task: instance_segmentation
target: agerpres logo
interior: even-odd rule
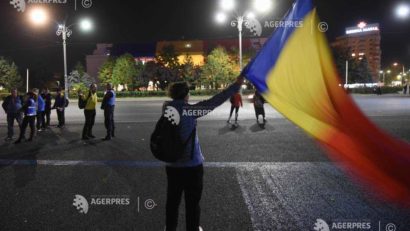
[[[88,213],[89,205],[87,200],[81,195],[75,195],[74,201],[73,202],[73,206],[80,212],[78,213],[86,214]]]
[[[68,1],[66,0],[11,0],[10,3],[18,12],[25,12],[26,8],[27,5],[32,4],[67,4]],[[93,3],[92,4],[92,0],[81,0],[81,3],[83,7],[87,9],[91,7]],[[75,11],[77,8],[77,1],[79,0],[75,0]]]
[[[210,114],[213,110],[208,109],[204,108],[183,108],[182,112],[182,116],[193,117],[201,117]],[[168,119],[168,121],[172,123],[174,125],[179,125],[181,118],[181,116],[177,109],[171,106],[167,106],[164,113],[164,117]]]
[[[171,106],[167,106],[165,111],[164,116],[165,117],[174,125],[179,125],[180,121],[180,117],[179,113],[177,109]]]
[[[323,220],[321,219],[317,219],[315,224],[314,225],[314,230],[317,231],[330,231],[328,224]]]
[[[91,206],[115,206],[113,205],[121,206],[125,206],[130,205],[130,200],[129,196],[99,196],[93,195],[89,201],[87,201],[87,199],[83,196],[78,194],[74,196],[73,205],[76,208],[79,213],[83,214],[87,214]],[[155,207],[156,205],[154,201],[155,206],[152,207]]]
[[[319,218],[317,218],[313,228],[316,231],[321,231],[340,230],[344,231],[351,230],[356,230],[354,231],[361,230],[370,230],[372,229],[372,225],[370,221],[368,220],[334,220],[330,223],[328,223],[324,220]]]

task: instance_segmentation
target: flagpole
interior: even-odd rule
[[[348,88],[348,72],[349,64],[347,59],[346,61],[346,66],[345,81],[345,88]]]

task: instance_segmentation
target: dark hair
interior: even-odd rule
[[[169,97],[170,97],[175,100],[181,100],[185,98],[188,95],[189,91],[189,87],[187,83],[188,82],[174,82],[176,83],[172,83],[169,87],[168,92]]]

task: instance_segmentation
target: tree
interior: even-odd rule
[[[342,83],[345,83],[346,65],[346,61],[348,61],[348,83],[369,83],[373,81],[366,57],[361,55],[360,58],[354,57],[351,54],[353,53],[348,49],[344,49],[338,48],[334,50],[334,55],[336,60],[336,64],[339,74]]]
[[[181,71],[182,79],[187,82],[195,89],[195,85],[196,86],[200,85],[200,68],[194,64],[192,56],[186,54],[184,59],[184,63],[181,66]]]
[[[222,86],[227,84],[235,79],[239,72],[234,61],[230,57],[227,53],[225,49],[221,47],[217,47],[207,56],[205,64],[202,68],[201,79],[202,83],[208,85],[209,88],[217,89]]]
[[[110,57],[105,61],[99,70],[98,77],[101,83],[104,84],[111,83],[112,81],[113,70],[115,65],[115,59]]]
[[[80,63],[77,63],[75,67],[70,73],[67,78],[68,82],[68,89],[73,90],[86,90],[94,81],[92,77],[85,72],[85,69],[83,65],[79,62]]]
[[[0,83],[7,89],[17,88],[21,86],[22,82],[21,76],[20,75],[18,71],[18,68],[14,62],[10,62],[5,59],[2,57],[0,57]]]
[[[175,47],[172,45],[167,45],[162,48],[160,53],[159,54],[156,58],[159,64],[169,68],[173,70],[176,70],[180,68],[180,66],[177,52],[175,51]]]
[[[132,84],[134,80],[138,73],[136,72],[138,72],[136,64],[134,57],[130,54],[129,55],[128,53],[121,56],[116,59],[112,74],[112,83],[117,89],[119,85],[123,85],[127,90],[128,88],[128,84]]]

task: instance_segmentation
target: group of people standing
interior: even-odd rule
[[[40,93],[40,89],[33,89],[24,96],[19,95],[17,89],[12,89],[10,95],[5,98],[2,104],[2,107],[7,117],[7,136],[4,141],[9,142],[13,140],[14,132],[14,126],[16,121],[20,131],[18,138],[14,143],[18,144],[25,140],[29,142],[33,140],[36,133],[45,131],[49,128],[51,119],[51,111],[56,110],[58,122],[57,128],[65,128],[65,109],[69,103],[68,99],[63,93],[61,88],[58,88],[54,100],[54,104],[52,104],[53,97],[48,89],[43,89]],[[84,102],[84,110],[85,122],[82,134],[82,139],[85,140],[95,138],[92,131],[95,121],[97,100],[97,85],[93,83],[90,87],[87,95],[79,94],[79,100]],[[104,110],[105,124],[107,130],[107,134],[103,140],[110,140],[115,136],[114,129],[114,120],[115,94],[111,84],[107,84],[107,90],[100,109]],[[30,129],[30,135],[27,140],[25,134],[28,126]]]
[[[257,90],[253,96],[252,101],[254,106],[256,118],[258,124],[265,124],[266,123],[264,107],[264,103],[266,102],[262,95],[261,95]],[[242,97],[239,91],[239,89],[237,92],[233,94],[230,98],[231,106],[230,113],[227,122],[229,124],[231,124],[231,120],[234,110],[235,112],[235,118],[234,125],[238,127],[238,121],[239,111],[240,107],[243,107],[243,102]],[[261,115],[262,117],[262,123],[260,123],[259,118]]]

